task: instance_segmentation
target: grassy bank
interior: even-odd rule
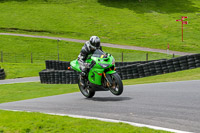
[[[30,77],[39,76],[39,72],[43,70],[44,68],[45,70],[45,63],[41,64],[33,63],[34,64],[28,63],[0,63],[0,66],[5,69],[6,75],[6,79],[12,79],[17,78]]]
[[[57,60],[58,58],[58,50],[59,48],[60,60],[69,61],[70,61],[77,58],[77,57],[80,52],[83,45],[82,43],[69,42],[65,41],[61,41],[57,44],[57,40],[34,38],[21,37],[9,36],[0,35],[0,49],[3,53],[3,60],[4,62],[27,63],[31,63],[31,61],[34,63],[42,63],[46,60]],[[122,51],[124,54],[124,61],[139,61],[146,60],[146,54],[147,52],[131,50],[120,49],[114,48],[103,47],[104,51],[112,54],[116,59],[116,61],[121,61],[122,55]],[[172,56],[170,55],[152,52],[148,52],[149,56],[149,60],[159,59],[164,58],[171,58]]]
[[[114,133],[118,132],[119,133],[166,133],[163,131],[159,131],[146,128],[142,128],[136,127],[126,124],[120,123],[116,123],[104,122],[96,120],[92,120],[73,118],[65,116],[57,116],[49,115],[38,113],[15,112],[7,111],[1,111],[0,109],[0,119],[1,117],[0,126],[0,132],[6,133],[10,132],[14,133],[23,132],[48,132],[53,133],[57,132],[74,133],[84,133],[82,132],[88,133],[90,132],[101,133],[105,132]]]
[[[57,41],[55,40],[44,39],[34,38],[21,37],[7,36],[1,36],[0,34],[0,60],[4,62],[0,64],[0,66],[5,69],[6,74],[8,79],[21,77],[25,77],[38,76],[38,74],[41,70],[45,69],[45,60],[56,60],[58,59],[57,50]],[[104,47],[103,48],[104,51],[110,53],[115,57],[116,61],[122,61],[122,51],[123,53],[123,61],[142,61],[146,60],[146,56],[147,52],[130,50],[126,50],[114,48],[110,48]],[[71,42],[62,41],[60,42],[59,43],[59,54],[60,60],[65,61],[70,61],[77,58],[78,54],[79,54],[83,44],[79,43],[75,43]],[[149,57],[147,59],[152,60],[164,58],[172,58],[172,55],[168,56],[167,54],[156,53],[152,52],[148,52]]]
[[[59,1],[51,0],[30,0],[20,1],[4,0],[0,2],[0,19],[1,17],[0,26],[0,32],[12,32],[32,34],[36,34],[74,38],[87,40],[92,35],[98,35],[103,42],[115,43],[125,45],[133,45],[154,48],[166,49],[169,42],[171,48],[169,49],[179,51],[193,52],[200,53],[199,37],[200,31],[197,27],[200,27],[199,21],[200,9],[200,0],[169,0],[165,1],[143,0],[140,2],[137,0],[116,0],[118,1],[110,0],[57,0]],[[184,25],[184,42],[181,42],[181,23],[174,20],[181,19],[181,16],[188,16],[189,25]]]
[[[22,100],[35,98],[49,96],[61,94],[76,92],[78,91],[78,85],[76,84],[73,85],[69,84],[59,84],[55,85],[51,84],[42,84],[35,82],[31,82],[33,83],[22,83],[10,84],[0,85],[0,103],[16,101]]]

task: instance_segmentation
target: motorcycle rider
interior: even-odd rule
[[[102,47],[100,45],[100,38],[96,36],[92,36],[91,38],[90,36],[90,40],[86,42],[82,48],[80,53],[78,57],[78,62],[80,66],[81,72],[81,80],[80,78],[81,84],[84,88],[85,86],[85,82],[84,78],[85,79],[87,74],[87,70],[90,68],[90,64],[85,62],[88,56],[88,55],[93,54],[96,49],[98,49],[102,50]]]

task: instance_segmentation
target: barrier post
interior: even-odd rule
[[[123,61],[123,51],[122,53],[122,63]]]
[[[3,51],[1,51],[1,62],[3,62]]]
[[[148,53],[146,53],[146,61],[148,61]]]
[[[31,63],[33,63],[33,56],[31,52]]]
[[[59,39],[57,39],[57,50],[58,60],[59,62],[59,41],[62,41]]]

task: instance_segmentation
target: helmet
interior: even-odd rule
[[[100,38],[96,36],[93,36],[91,37],[89,42],[90,42],[92,48],[97,49],[95,48],[100,48]]]

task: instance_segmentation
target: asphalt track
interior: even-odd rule
[[[29,77],[25,78],[20,78],[12,79],[0,80],[0,84],[7,84],[20,83],[33,82],[40,82],[40,77]]]
[[[135,85],[125,86],[123,95],[117,97],[113,95],[109,92],[97,92],[94,98],[90,99],[84,98],[80,92],[76,93],[66,94],[46,97],[33,99],[14,102],[0,104],[0,109],[17,110],[30,111],[48,113],[55,113],[76,115],[96,117],[119,120],[132,122],[139,123],[156,126],[173,129],[192,132],[200,132],[200,80],[193,81],[183,81],[177,82],[159,83],[139,85]]]

